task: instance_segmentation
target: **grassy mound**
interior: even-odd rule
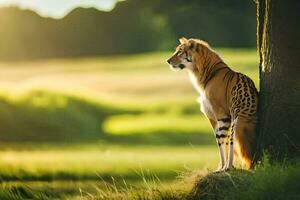
[[[200,175],[196,178],[196,182],[192,191],[188,198],[190,200],[203,199],[207,199],[211,200],[216,199],[242,199],[246,200],[263,199],[300,199],[300,186],[299,182],[300,178],[300,164],[290,164],[285,166],[279,165],[272,165],[274,166],[267,165],[263,167],[260,167],[253,172],[238,170],[222,173],[214,173],[204,176]]]

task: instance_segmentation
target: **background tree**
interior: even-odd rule
[[[300,33],[300,1],[296,0],[257,0],[257,42],[260,58],[260,95],[259,118],[259,145],[260,149],[269,152],[272,160],[277,160],[282,161],[288,158],[300,157],[300,39],[299,41]]]

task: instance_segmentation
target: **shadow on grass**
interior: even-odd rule
[[[167,180],[173,180],[178,176],[178,172],[172,170],[168,171],[159,171],[151,173],[146,173],[149,171],[142,172],[130,171],[121,175],[118,172],[114,173],[109,173],[97,172],[93,172],[81,174],[71,173],[65,172],[45,173],[41,175],[24,172],[23,174],[14,175],[8,174],[10,175],[1,174],[0,183],[10,181],[19,181],[23,182],[30,181],[39,181],[43,182],[44,181],[48,182],[55,181],[106,181],[108,182],[112,180],[117,180],[124,181],[122,180],[131,181],[140,181],[144,178],[148,179],[152,177],[153,173],[162,180],[166,181]]]
[[[119,114],[136,114],[142,112],[132,108],[130,109],[106,103],[69,95],[39,90],[35,90],[13,98],[2,96],[0,98],[0,140],[5,141],[63,141],[82,140],[82,141],[100,138],[104,134],[101,130],[101,125],[108,116]]]

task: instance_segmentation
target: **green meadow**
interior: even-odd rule
[[[178,183],[184,180],[185,174],[197,170],[204,173],[216,169],[218,164],[218,152],[209,122],[200,112],[196,94],[185,71],[173,72],[165,62],[172,52],[156,52],[135,55],[42,60],[0,63],[0,176],[1,180],[0,195],[1,199],[20,199],[28,197],[34,199],[61,198],[70,199],[109,199],[107,195],[117,191],[153,188],[152,184],[167,188],[166,195],[170,198],[168,191],[172,188],[177,191]],[[258,58],[255,49],[223,49],[216,50],[222,55],[225,62],[233,69],[244,73],[251,77],[258,87]],[[135,193],[141,200],[144,194]],[[117,195],[111,198],[120,199]]]

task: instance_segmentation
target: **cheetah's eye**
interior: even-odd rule
[[[178,50],[176,54],[177,56],[181,56],[185,53],[181,50]]]
[[[188,54],[188,52],[183,52],[180,56],[188,62],[192,62],[192,58],[191,55]]]
[[[187,54],[186,59],[188,62],[192,62],[192,58],[189,54],[188,56]]]

